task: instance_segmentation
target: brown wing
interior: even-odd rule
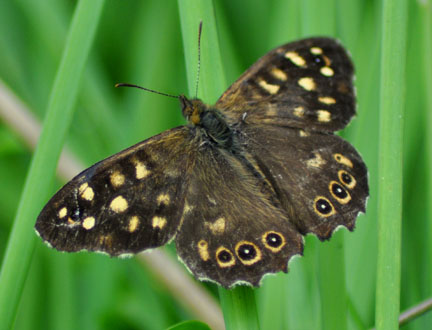
[[[274,188],[284,208],[302,234],[314,233],[321,239],[328,239],[336,228],[342,225],[353,231],[358,213],[365,212],[366,201],[369,194],[368,185],[367,169],[361,157],[351,145],[338,136],[318,133],[308,133],[302,130],[277,127],[263,127],[251,125],[245,128],[248,144],[248,149],[255,157],[259,165]]]
[[[38,218],[35,227],[40,236],[48,243],[56,249],[69,252],[84,250],[105,252],[113,256],[138,252],[144,249],[163,245],[174,236],[178,228],[184,203],[184,195],[187,184],[188,171],[192,168],[197,147],[194,143],[189,127],[179,127],[153,137],[100,162],[79,174],[54,195],[44,208]]]
[[[261,58],[234,83],[227,90],[216,103],[215,107],[221,110],[231,122],[243,121],[254,124],[267,124],[302,128],[308,130],[314,130],[328,132],[339,130],[347,124],[355,113],[355,96],[352,82],[353,78],[353,66],[344,48],[335,39],[325,38],[309,38],[284,45],[271,51]]]
[[[287,263],[293,255],[302,253],[303,247],[302,238],[288,216],[271,194],[247,168],[246,159],[235,158],[229,151],[209,146],[200,152],[196,160],[194,172],[191,176],[180,230],[176,237],[177,254],[197,279],[214,281],[225,287],[230,287],[239,283],[246,283],[258,286],[264,274],[287,270]]]

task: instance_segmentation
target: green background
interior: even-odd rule
[[[214,1],[215,29],[219,42],[226,87],[261,56],[276,46],[305,36],[326,35],[340,39],[350,52],[356,67],[356,84],[358,96],[358,115],[342,133],[362,154],[370,172],[370,196],[366,215],[359,216],[355,232],[340,229],[329,242],[322,243],[312,236],[307,236],[304,256],[290,262],[290,273],[266,277],[261,288],[255,291],[258,316],[262,329],[308,329],[331,328],[331,324],[343,324],[350,329],[365,329],[375,326],[376,292],[387,289],[376,285],[378,239],[378,192],[379,177],[379,164],[388,151],[379,149],[379,136],[395,134],[394,148],[403,150],[403,177],[395,177],[403,188],[402,219],[402,250],[393,253],[401,262],[400,309],[405,310],[432,295],[431,158],[432,101],[430,94],[432,82],[431,57],[431,2],[411,0],[406,10],[406,26],[400,22],[406,37],[406,45],[396,50],[388,60],[397,63],[400,58],[406,66],[406,77],[399,81],[387,81],[405,90],[405,101],[399,91],[391,97],[402,100],[404,124],[402,145],[393,130],[383,132],[380,124],[380,91],[387,82],[380,83],[383,48],[381,33],[387,22],[382,20],[383,6],[382,1],[275,1]],[[185,51],[177,1],[106,0],[86,64],[79,79],[74,112],[65,145],[87,166],[144,139],[183,122],[177,100],[131,89],[114,89],[114,83],[129,82],[172,94],[188,94],[184,53],[196,53],[196,49]],[[49,249],[32,234],[34,252],[31,263],[19,275],[26,279],[15,317],[15,329],[161,329],[182,321],[197,318],[193,311],[184,307],[150,269],[135,259],[119,260],[93,254],[65,254]],[[41,123],[44,119],[76,5],[75,1],[55,0],[33,1],[0,1],[0,79]],[[32,157],[32,149],[6,120],[0,118],[0,260],[4,256]],[[405,329],[426,329],[432,322],[430,314],[410,323]],[[64,183],[59,179],[38,197],[45,201]],[[196,283],[218,298],[216,285]],[[194,1],[188,1],[181,10],[196,10]],[[206,70],[206,53],[203,47],[202,71]],[[198,24],[191,37],[196,45]],[[176,252],[171,246],[164,249],[171,255]],[[208,37],[204,21],[203,40]],[[32,206],[41,210],[43,202]],[[391,220],[383,230],[391,230]],[[75,45],[75,51],[80,52],[82,45]],[[19,263],[20,254],[13,256]],[[36,219],[26,219],[32,225]],[[203,100],[212,104],[215,99]],[[45,182],[45,175],[37,179]],[[395,217],[395,226],[401,220]],[[68,91],[68,81],[63,88]],[[12,286],[16,283],[1,283]]]

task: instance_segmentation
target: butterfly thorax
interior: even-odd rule
[[[180,98],[183,116],[187,119],[189,123],[196,127],[212,141],[217,144],[217,146],[233,151],[237,150],[236,136],[235,136],[234,131],[225,119],[224,115],[216,109],[208,106],[198,99],[189,100],[185,96],[181,95]]]

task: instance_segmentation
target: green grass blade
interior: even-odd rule
[[[319,283],[321,312],[321,325],[323,329],[347,329],[347,317],[348,309],[345,276],[344,237],[343,233],[339,232],[334,234],[330,242],[317,245],[317,255],[318,267],[317,278]],[[303,2],[303,16],[302,34],[306,36],[324,35],[336,37],[336,2],[332,0],[328,1],[308,0]]]
[[[400,303],[401,239],[402,197],[402,140],[406,44],[407,4],[406,0],[387,0],[383,1],[381,74],[380,93],[379,159],[378,216],[378,248],[376,302],[376,329],[397,329]]]
[[[226,290],[222,288],[219,288],[219,294],[222,308],[224,315],[225,324],[227,330],[249,330],[260,329],[255,298],[254,290],[247,286],[242,286],[240,285],[230,290]]]
[[[348,303],[347,298],[345,277],[344,246],[344,232],[341,231],[334,233],[330,242],[321,243],[318,256],[319,263],[319,273],[318,277],[320,294],[321,306],[322,329],[347,329],[347,323]]]
[[[44,125],[37,150],[34,155],[22,195],[20,203],[8,244],[0,275],[0,329],[10,329],[14,320],[19,300],[30,263],[34,247],[35,237],[33,226],[41,207],[46,200],[46,193],[51,187],[51,183],[55,173],[56,163],[60,153],[68,126],[71,120],[74,101],[76,97],[81,74],[83,70],[94,36],[103,5],[103,0],[79,1],[72,23],[65,50],[52,91]]]
[[[206,324],[202,322],[193,320],[191,321],[185,321],[169,327],[167,330],[210,330],[210,327]]]
[[[201,19],[203,22],[203,29],[201,41],[201,73],[198,94],[204,99],[206,103],[214,103],[226,87],[225,76],[224,77],[217,33],[213,5],[211,1],[190,1],[180,0],[179,3],[180,18],[184,43],[188,83],[190,96],[195,94],[197,59],[197,37],[198,25]],[[222,304],[225,322],[227,329],[258,329],[259,325],[253,289],[241,286],[231,290],[226,290],[219,287],[219,293]]]
[[[432,203],[430,202],[432,199],[432,143],[432,93],[429,92],[432,90],[432,63],[430,59],[432,52],[432,1],[428,0],[420,3],[422,16],[423,30],[423,35],[422,39],[423,47],[423,59],[424,79],[425,101],[426,105],[425,109],[426,115],[426,134],[425,139],[426,167],[428,170],[426,177],[426,201],[430,201],[426,205],[426,214],[424,219],[432,219]],[[432,221],[427,221],[425,248],[426,248],[424,260],[421,262],[426,265],[422,282],[425,284],[425,296],[432,296],[432,283],[430,279],[432,274]],[[430,312],[427,321],[432,322],[432,316]]]
[[[189,0],[183,1],[178,1],[186,64],[186,69],[189,93],[190,97],[194,97],[196,92],[198,48],[198,25],[202,19],[203,27],[201,41],[201,71],[199,79],[198,95],[203,98],[205,103],[210,104],[215,103],[217,99],[227,87],[220,52],[215,19],[213,5],[211,1],[206,1],[202,0],[196,1]]]

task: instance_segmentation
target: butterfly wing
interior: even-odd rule
[[[227,288],[239,283],[247,283],[257,286],[264,274],[287,271],[287,264],[292,255],[301,254],[303,249],[303,239],[275,198],[271,188],[249,170],[250,161],[243,157],[235,157],[230,151],[214,147],[208,146],[201,150],[196,160],[194,171],[190,178],[180,229],[176,237],[177,254],[196,278],[216,282]]]
[[[272,184],[281,203],[298,229],[302,234],[314,233],[321,239],[328,239],[336,228],[342,225],[353,231],[358,212],[365,212],[366,201],[369,193],[368,188],[368,178],[366,166],[357,151],[347,142],[338,136],[318,133],[307,133],[302,130],[265,125],[265,127],[249,125],[244,130],[248,140],[248,149],[255,157],[260,167]]]
[[[353,78],[353,66],[346,51],[336,40],[328,38],[309,38],[284,45],[271,51],[261,58],[234,83],[229,88],[216,103],[215,107],[224,112],[227,118],[234,122],[244,121],[253,124],[266,124],[292,127],[329,132],[335,131],[345,127],[355,113],[355,96],[352,82]]]
[[[144,249],[160,246],[172,239],[178,228],[184,203],[184,195],[187,183],[186,179],[194,161],[196,148],[189,127],[178,127],[146,140],[96,164],[78,175],[55,194],[42,211],[38,218],[35,226],[36,230],[45,241],[57,249],[70,252],[84,250],[105,252],[113,256],[138,252]]]

